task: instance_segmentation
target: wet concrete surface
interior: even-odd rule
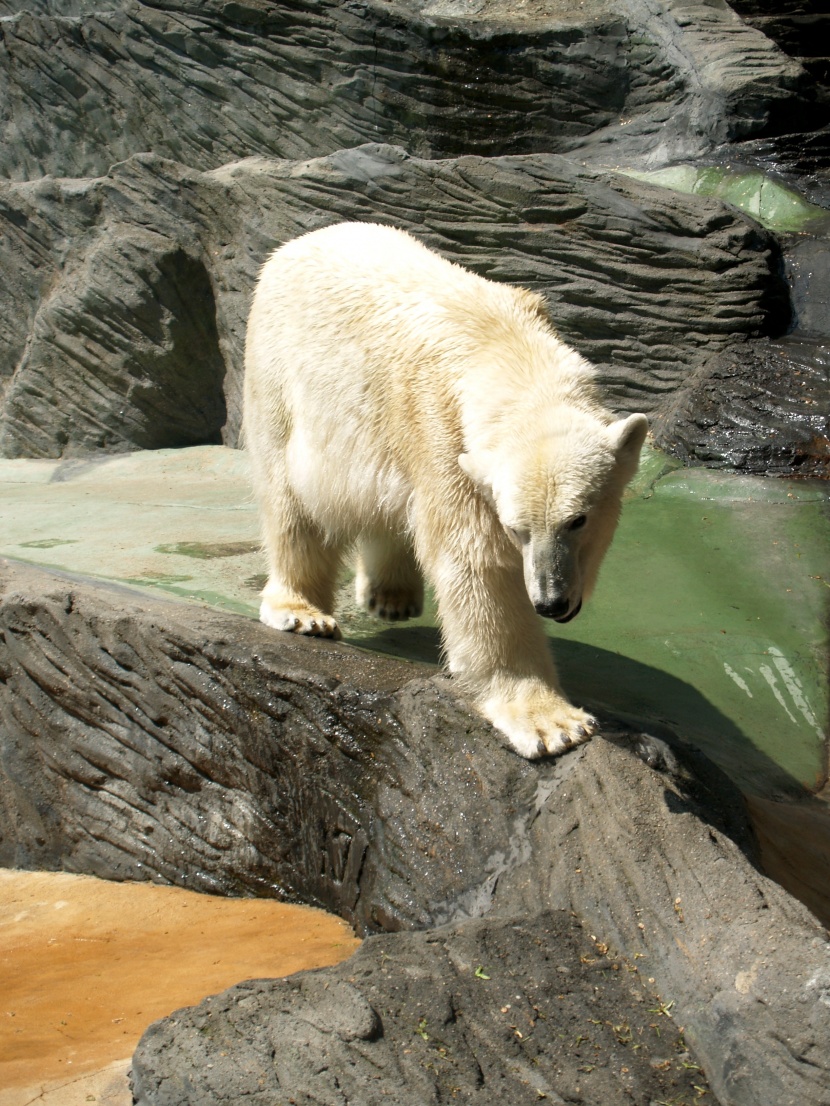
[[[24,1106],[36,1102],[51,1106],[94,1102],[102,1106],[128,1106],[133,1101],[125,1079],[130,1057],[142,1033],[154,1021],[244,979],[279,977],[307,968],[332,965],[349,956],[360,944],[345,922],[316,909],[264,900],[227,899],[151,884],[112,883],[81,875],[0,871],[0,1106]]]

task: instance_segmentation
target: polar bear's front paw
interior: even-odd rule
[[[264,598],[260,607],[260,621],[272,628],[282,631],[306,635],[338,639],[342,636],[337,623],[333,616],[325,614],[313,607],[297,603],[286,606]]]
[[[533,759],[546,755],[558,755],[590,739],[599,727],[596,719],[584,711],[573,706],[550,689],[543,692],[536,692],[526,697],[519,696],[510,698],[492,697],[482,704],[482,713],[507,736],[514,749],[524,758]]]

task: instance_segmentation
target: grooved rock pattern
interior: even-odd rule
[[[771,235],[713,199],[685,197],[551,155],[428,161],[408,156],[398,147],[370,145],[302,163],[249,159],[203,174],[151,155],[135,156],[96,180],[0,185],[0,209],[6,217],[9,279],[0,293],[0,387],[4,388],[0,428],[0,453],[6,456],[57,456],[207,442],[238,440],[245,322],[258,267],[274,246],[307,230],[343,219],[373,220],[402,225],[451,258],[490,278],[523,284],[545,293],[560,333],[598,366],[610,402],[619,409],[651,410],[713,352],[741,337],[779,331],[788,319],[787,289],[777,274],[778,248]]]
[[[629,0],[622,4],[542,4],[529,14],[508,3],[433,3],[428,0],[291,0],[118,2],[41,5],[1,2],[3,57],[0,67],[0,174],[13,179],[99,175],[133,153],[151,151],[198,169],[211,169],[249,154],[297,159],[320,155],[381,138],[425,157],[575,151],[600,154],[613,145],[637,151],[669,146],[675,156],[695,156],[713,141],[742,137],[763,125],[773,101],[791,98],[803,76],[799,66],[724,6],[694,1],[675,5]]]
[[[9,277],[0,286],[0,456],[53,457],[238,440],[241,350],[251,289],[268,251],[292,235],[336,219],[380,219],[411,228],[449,255],[499,279],[527,282],[545,292],[562,333],[598,364],[612,407],[656,411],[712,351],[786,330],[791,314],[782,282],[779,244],[721,204],[660,195],[610,174],[617,167],[642,169],[707,156],[718,147],[781,129],[781,119],[815,111],[814,87],[802,64],[718,0],[600,0],[587,6],[560,0],[239,0],[42,0],[0,0],[0,269]],[[776,439],[788,438],[780,419],[771,428]],[[766,427],[763,407],[752,416]]]

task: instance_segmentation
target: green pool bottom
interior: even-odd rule
[[[657,733],[673,730],[699,746],[748,793],[775,799],[819,789],[826,779],[827,659],[826,613],[830,604],[830,529],[826,484],[768,480],[677,468],[663,455],[646,448],[640,474],[628,494],[619,531],[592,601],[574,623],[550,629],[565,688],[576,702],[613,711]],[[0,554],[254,616],[264,571],[245,454],[216,446],[121,455],[97,462],[0,460]],[[432,602],[415,622],[387,625],[356,609],[345,578],[337,611],[346,642],[402,657],[437,662],[441,649]]]

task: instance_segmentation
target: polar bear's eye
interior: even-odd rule
[[[567,525],[567,529],[570,531],[575,531],[580,529],[585,526],[587,519],[587,515],[580,515],[570,521]]]

